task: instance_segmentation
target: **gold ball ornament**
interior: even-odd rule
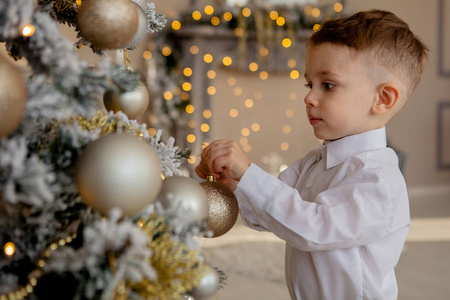
[[[148,143],[131,134],[118,134],[112,133],[98,139],[88,145],[78,159],[75,170],[75,183],[82,198],[85,203],[101,213],[106,214],[114,207],[120,208],[125,216],[132,215],[140,211],[155,200],[160,191],[162,184],[160,159],[158,155]]]
[[[83,0],[78,12],[78,25],[81,35],[99,49],[118,49],[125,48],[132,40],[138,30],[139,16],[136,4],[130,0]]]
[[[182,176],[173,176],[165,178],[160,194],[157,201],[161,203],[162,207],[166,209],[175,208],[179,208],[183,218],[188,222],[203,221],[208,217],[208,200],[205,192],[194,179]]]
[[[0,54],[0,137],[7,136],[16,131],[20,124],[22,119],[26,104],[27,96],[27,89],[20,69],[15,65],[6,57]]]
[[[207,222],[207,229],[213,231],[213,237],[218,237],[228,232],[233,227],[237,220],[239,212],[239,208],[237,200],[233,192],[228,187],[223,184],[216,182],[214,175],[209,175],[206,181],[199,184],[206,192],[209,204],[209,210]]]
[[[144,113],[149,103],[149,95],[147,89],[143,83],[139,81],[138,87],[133,91],[120,94],[113,91],[107,91],[104,96],[104,102],[105,108],[109,111],[113,110],[115,114],[119,111],[123,112],[130,119],[136,119]]]

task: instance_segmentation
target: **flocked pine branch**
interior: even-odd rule
[[[148,237],[134,224],[128,220],[118,221],[121,217],[120,210],[112,210],[108,218],[96,221],[83,231],[84,245],[78,249],[66,247],[54,253],[43,269],[44,274],[61,273],[69,271],[74,274],[81,274],[86,271],[88,276],[84,277],[84,296],[88,299],[96,298],[107,299],[113,299],[114,290],[122,281],[127,280],[138,282],[144,279],[156,280],[156,271],[147,263],[153,252],[147,246]],[[114,273],[104,271],[110,268],[110,264],[114,264]]]
[[[58,16],[52,6],[57,1],[41,1],[27,0],[2,0],[0,4],[0,41],[6,42],[10,55],[17,59],[26,58],[35,74],[27,81],[28,99],[21,125],[14,135],[0,139],[0,246],[12,240],[16,247],[16,255],[7,259],[0,259],[0,295],[5,295],[24,285],[36,269],[36,265],[47,252],[49,257],[40,268],[39,283],[29,299],[47,299],[48,287],[66,283],[75,284],[77,288],[73,295],[73,299],[110,299],[112,294],[123,281],[138,281],[144,278],[154,280],[154,270],[148,260],[153,251],[145,245],[147,238],[128,218],[121,218],[119,213],[114,212],[106,219],[83,203],[73,182],[74,166],[84,147],[106,133],[101,126],[90,119],[98,109],[97,98],[107,90],[132,91],[137,85],[137,75],[105,60],[100,64],[92,68],[78,58],[73,45],[63,38],[54,20],[69,22],[74,13],[68,13],[65,19]],[[160,140],[161,132],[154,136],[149,135],[146,125],[129,119],[122,113],[115,114],[103,112],[99,115],[110,127],[109,132],[136,134],[149,143],[158,154],[161,161],[161,170],[166,176],[181,175],[179,168],[188,151],[175,147],[173,137],[164,143]],[[189,245],[194,245],[191,234],[201,231],[195,227],[187,228],[176,218],[170,223],[171,229],[170,234]],[[149,31],[158,30],[164,26],[166,20],[160,15],[155,14],[153,4],[146,4],[146,13],[149,20]],[[27,24],[34,24],[36,31],[31,37],[22,37],[20,33],[22,27]],[[163,216],[170,216],[171,212],[149,207],[149,211],[157,211]],[[57,248],[74,239],[73,246]],[[116,266],[112,266],[111,252]],[[133,299],[139,299],[139,295],[133,295]],[[72,12],[77,8],[71,5]]]

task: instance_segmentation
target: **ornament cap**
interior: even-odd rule
[[[214,174],[210,173],[207,177],[208,178],[206,178],[208,182],[216,182],[216,176],[215,178]]]

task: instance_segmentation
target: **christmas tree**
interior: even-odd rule
[[[203,220],[208,215],[206,194],[194,180],[181,176],[180,165],[189,155],[189,150],[177,148],[173,137],[161,142],[161,131],[151,136],[145,125],[136,121],[132,110],[145,111],[145,90],[137,93],[138,103],[128,101],[124,95],[137,92],[141,84],[139,74],[105,59],[96,66],[90,66],[78,58],[75,45],[61,36],[58,23],[66,24],[78,32],[77,47],[88,46],[96,53],[104,54],[113,49],[133,50],[146,33],[160,31],[165,25],[164,17],[155,13],[155,5],[144,0],[1,0],[0,5],[0,42],[4,42],[9,56],[0,55],[0,299],[183,299],[191,295],[198,299],[213,296],[219,285],[218,272],[205,263],[193,237],[207,234]],[[25,60],[32,75],[25,77],[13,60]],[[102,98],[111,111],[107,111],[99,104]]]

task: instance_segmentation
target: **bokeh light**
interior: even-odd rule
[[[225,66],[230,66],[232,63],[232,58],[228,56],[225,56],[222,61]]]
[[[207,123],[203,123],[200,128],[202,132],[206,132],[205,133],[209,131],[210,127]]]
[[[171,27],[175,30],[179,30],[181,28],[181,24],[180,21],[176,20],[174,20],[171,25],[173,26]]]
[[[251,125],[251,129],[255,132],[258,132],[260,129],[260,124],[258,123],[254,123]]]
[[[187,67],[183,69],[183,72],[184,76],[189,77],[191,76],[193,72],[191,68]]]
[[[211,63],[213,60],[213,56],[210,54],[205,54],[204,57],[204,61],[207,63]]]
[[[212,113],[211,110],[207,109],[206,108],[203,112],[203,117],[206,119],[208,119],[212,117]]]
[[[190,48],[191,55],[192,54],[198,54],[199,50],[198,46],[194,45],[193,44]]]
[[[288,48],[292,45],[292,41],[288,38],[284,38],[282,41],[282,46],[286,48]]]
[[[161,51],[164,56],[168,56],[172,54],[172,49],[168,46],[164,46]]]
[[[187,113],[192,114],[195,110],[194,106],[190,104],[188,105],[187,105],[185,109]]]
[[[207,77],[210,79],[214,79],[216,76],[216,72],[213,70],[209,70],[207,73]]]
[[[223,16],[224,20],[227,21],[231,21],[232,19],[232,14],[229,12],[225,12]]]
[[[152,58],[152,54],[151,51],[147,50],[143,52],[143,58],[147,60],[150,60]]]
[[[194,11],[192,14],[192,18],[195,20],[200,20],[201,18],[201,12],[199,11]]]
[[[280,145],[280,149],[283,151],[287,151],[289,148],[289,144],[285,142],[284,142]]]
[[[205,5],[204,12],[208,15],[212,15],[214,13],[214,9],[213,6],[209,5],[207,5],[206,7]]]
[[[260,75],[260,79],[264,80],[268,79],[269,75],[267,71],[261,71],[259,77]]]
[[[340,3],[335,3],[334,6],[334,10],[339,13],[340,12],[343,10],[343,5]]]
[[[15,247],[14,243],[10,242],[7,242],[4,247],[4,252],[7,256],[11,256],[14,255],[15,251]]]
[[[212,95],[216,94],[216,88],[213,86],[209,86],[207,89],[207,93],[210,95]]]
[[[186,139],[188,139],[186,140],[190,143],[194,143],[196,140],[196,138],[194,134],[189,134]]]
[[[33,25],[29,24],[26,25],[22,27],[21,35],[25,37],[29,37],[33,35],[35,32],[35,27]]]

